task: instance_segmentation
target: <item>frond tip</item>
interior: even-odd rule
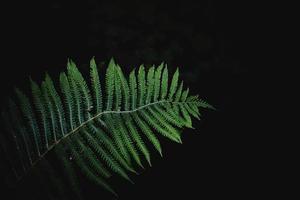
[[[40,85],[30,79],[31,85],[31,96],[27,95],[19,89],[15,89],[17,100],[9,100],[9,104],[3,113],[9,113],[10,119],[3,115],[9,137],[14,138],[15,146],[5,144],[5,140],[1,140],[1,147],[10,147],[9,151],[5,148],[13,172],[18,181],[28,174],[43,174],[39,173],[33,173],[46,163],[48,167],[42,170],[47,174],[54,174],[56,168],[51,167],[51,159],[46,156],[51,150],[60,163],[61,168],[66,176],[66,180],[72,191],[76,191],[76,196],[81,199],[81,193],[76,190],[80,189],[76,168],[80,170],[87,178],[111,193],[116,195],[108,179],[113,175],[117,175],[131,182],[130,172],[136,173],[148,163],[151,167],[151,161],[149,143],[162,157],[162,148],[160,142],[161,136],[181,144],[182,131],[184,127],[192,128],[192,117],[200,119],[202,108],[213,109],[215,108],[197,96],[189,95],[189,89],[184,89],[183,81],[179,81],[179,69],[177,68],[170,81],[167,66],[163,63],[157,67],[153,66],[148,69],[142,64],[137,70],[133,70],[127,77],[112,58],[109,63],[105,75],[101,75],[93,57],[90,62],[90,85],[72,61],[68,59],[67,72],[62,72],[59,77],[59,82],[57,86],[47,73],[45,79]],[[52,183],[59,183],[60,179],[56,176]],[[50,193],[54,189],[42,188]],[[40,179],[47,179],[50,177],[41,176]]]

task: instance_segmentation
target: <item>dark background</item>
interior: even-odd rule
[[[164,159],[153,153],[153,168],[147,168],[141,175],[132,177],[136,184],[117,182],[116,189],[121,199],[170,199],[176,197],[180,199],[213,199],[217,197],[243,198],[256,195],[263,190],[265,182],[262,172],[261,157],[257,157],[260,138],[252,125],[257,123],[254,117],[254,93],[253,88],[257,83],[251,72],[255,65],[256,53],[255,38],[259,31],[255,23],[256,10],[250,5],[233,2],[219,2],[211,0],[205,0],[194,3],[183,1],[176,2],[160,1],[105,1],[88,0],[80,3],[54,0],[50,3],[44,2],[31,4],[27,2],[20,4],[15,1],[13,5],[1,6],[7,13],[3,16],[2,31],[2,47],[5,51],[0,77],[1,81],[2,101],[11,93],[13,86],[17,85],[26,90],[29,76],[38,81],[42,79],[45,71],[57,78],[60,71],[65,69],[67,58],[72,58],[82,71],[87,71],[90,57],[94,56],[98,64],[105,65],[112,56],[124,69],[129,70],[143,63],[147,65],[158,64],[165,60],[171,72],[178,66],[185,84],[190,87],[193,94],[198,94],[217,108],[217,111],[204,111],[202,120],[194,122],[194,129],[184,131],[183,146],[167,141],[163,141]],[[103,195],[98,188],[87,185],[85,190],[90,200],[94,194],[98,199]],[[19,199],[17,192],[1,185],[10,197],[7,199]]]

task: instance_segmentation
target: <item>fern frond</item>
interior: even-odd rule
[[[84,115],[80,118],[84,118],[85,120],[90,118],[91,116],[89,112],[90,110],[93,106],[91,98],[90,91],[82,75],[77,68],[75,64],[72,60],[69,60],[67,65],[68,67],[68,69],[69,79],[74,81],[75,85],[74,86],[76,91],[78,87],[78,89],[80,96],[79,98],[81,99],[80,101],[84,107],[83,110]]]
[[[113,158],[99,146],[99,144],[92,138],[88,132],[84,131],[84,134],[87,140],[90,145],[94,150],[94,151],[98,153],[98,154],[101,158],[105,162],[108,167],[118,174],[124,178],[128,180],[130,180],[126,173],[125,172]],[[107,171],[107,175],[108,177],[110,176]]]
[[[140,106],[144,105],[145,99],[146,88],[145,73],[145,69],[143,65],[142,64],[139,68],[138,73],[138,89],[139,93],[138,97],[139,101],[139,106]]]
[[[178,142],[178,140],[172,133],[165,129],[166,127],[170,127],[165,124],[166,122],[156,115],[156,113],[153,113],[151,109],[150,112],[142,111],[140,112],[145,121],[147,121],[151,126],[155,130],[171,140]]]
[[[192,128],[192,117],[200,119],[202,108],[214,109],[215,108],[197,96],[189,95],[189,89],[184,89],[182,80],[179,85],[179,68],[175,71],[170,82],[167,65],[161,63],[158,67],[152,66],[148,68],[142,65],[136,70],[131,71],[128,78],[123,72],[120,66],[112,58],[103,76],[105,85],[102,87],[95,59],[93,57],[90,62],[90,82],[85,79],[72,60],[67,61],[67,71],[60,73],[58,91],[50,75],[46,74],[45,80],[40,85],[30,79],[32,96],[28,97],[20,89],[15,89],[19,104],[15,104],[13,100],[9,100],[8,108],[3,109],[2,116],[9,137],[1,137],[1,145],[8,158],[12,171],[17,180],[20,180],[32,172],[37,181],[44,185],[44,191],[48,194],[50,199],[64,198],[63,188],[70,185],[70,189],[78,198],[82,199],[82,194],[78,191],[80,187],[78,177],[77,168],[91,181],[99,185],[111,193],[116,195],[109,181],[110,177],[117,175],[131,182],[131,173],[138,173],[136,167],[143,168],[145,160],[151,166],[151,148],[156,150],[162,157],[162,149],[160,140],[162,136],[178,143],[182,143],[181,139],[182,135],[181,130],[185,127]],[[54,161],[45,156],[50,152],[54,152]],[[44,181],[50,182],[51,186],[47,187]],[[58,168],[64,173],[57,173]],[[55,161],[59,161],[59,165],[55,165]]]
[[[114,86],[115,82],[114,83],[115,71],[115,63],[113,59],[114,58],[112,58],[109,63],[106,73],[106,89],[107,99],[106,106],[106,110],[112,110],[113,105],[113,95],[115,90]]]
[[[122,134],[122,138],[129,154],[137,163],[137,164],[141,166],[141,161],[136,150],[135,146],[134,146],[126,127],[123,121],[123,118],[119,115],[121,114],[117,114],[114,119],[118,122],[118,128]],[[132,167],[132,163],[131,161],[131,165]]]
[[[181,83],[175,95],[175,102],[179,102],[182,94],[183,85],[183,81],[181,81]]]
[[[125,142],[122,137],[122,133],[118,128],[118,122],[114,120],[114,118],[110,115],[106,115],[104,121],[107,124],[108,128],[107,132],[110,132],[111,136],[113,139],[115,145],[120,154],[122,155],[127,162],[128,164],[130,160],[130,157],[127,150],[125,146]]]
[[[157,69],[155,71],[154,89],[154,93],[153,100],[154,102],[157,101],[160,93],[161,81],[161,75],[164,64],[165,63],[161,63]]]
[[[188,88],[184,91],[183,92],[181,98],[181,102],[185,102],[187,99],[187,97],[189,93],[189,88]]]
[[[173,76],[172,81],[170,86],[169,97],[168,96],[169,100],[172,100],[173,99],[173,95],[175,94],[177,87],[179,75],[179,71],[178,68],[177,68]]]
[[[167,65],[166,65],[163,71],[161,82],[161,99],[165,99],[167,95],[168,87],[168,70]]]
[[[28,131],[32,134],[31,137],[35,146],[35,150],[38,156],[42,155],[41,154],[41,143],[39,129],[37,123],[36,118],[29,100],[27,96],[25,96],[25,94],[18,89],[16,87],[15,91],[20,103],[20,105],[24,118],[29,121],[28,122],[27,124],[28,126]]]
[[[82,172],[82,173],[86,175],[87,178],[98,185],[99,185],[108,191],[117,196],[115,192],[114,191],[104,179],[92,170],[90,166],[85,163],[80,154],[76,148],[76,146],[72,145],[76,143],[76,141],[72,140],[70,141],[66,141],[68,146],[69,146],[71,153],[77,165]]]
[[[117,150],[112,141],[106,134],[102,129],[98,128],[93,125],[91,125],[91,126],[93,132],[92,137],[103,146],[114,160],[119,163],[121,167],[129,171],[134,172],[134,170],[130,167],[122,156]]]
[[[150,154],[148,150],[140,136],[137,131],[137,129],[135,125],[134,124],[132,117],[128,114],[127,115],[123,115],[123,118],[126,124],[126,126],[128,129],[128,131],[132,139],[133,143],[135,143],[139,150],[142,152],[146,159],[149,164],[151,163],[150,160]],[[139,162],[141,161],[137,161],[140,166],[143,167],[143,165]]]
[[[66,114],[66,118],[68,123],[65,125],[69,128],[66,129],[69,131],[73,130],[76,126],[75,127],[74,111],[75,107],[74,102],[72,97],[71,88],[68,79],[67,75],[65,73],[61,73],[60,76],[60,85],[61,91],[63,95],[65,104]]]
[[[135,74],[135,70],[134,70],[130,73],[129,82],[130,89],[131,103],[131,108],[132,110],[136,108],[137,102],[137,83]]]
[[[115,68],[114,76],[115,90],[115,106],[114,110],[119,111],[121,110],[122,93],[121,88],[121,81],[118,74],[116,65]]]
[[[180,110],[184,119],[185,125],[190,128],[194,128],[192,126],[192,121],[190,116],[188,112],[184,106],[183,105],[179,105]]]
[[[116,68],[116,72],[118,77],[116,78],[118,78],[121,85],[121,88],[124,101],[123,100],[124,106],[124,110],[129,110],[130,108],[130,92],[128,83],[120,67],[121,66],[117,66]]]
[[[41,126],[44,134],[42,134],[44,141],[44,143],[43,148],[44,146],[47,150],[49,146],[49,138],[51,137],[49,124],[48,123],[47,117],[46,108],[45,109],[46,104],[43,97],[42,92],[38,85],[32,80],[30,80],[31,84],[32,95],[33,97],[33,101],[35,105],[35,107],[39,114],[41,121]],[[44,149],[43,150],[44,152]]]
[[[44,99],[46,103],[47,111],[48,115],[47,117],[50,125],[51,141],[50,143],[56,142],[57,140],[58,130],[59,132],[58,126],[58,122],[57,117],[53,103],[50,98],[47,87],[45,80],[44,82],[42,82],[41,88]],[[68,103],[68,101],[65,102]],[[66,126],[67,128],[67,125]],[[50,141],[50,138],[49,139]]]
[[[154,81],[154,74],[155,70],[154,72],[155,69],[153,65],[148,71],[147,76],[147,91],[146,102],[144,103],[149,104],[151,101],[151,99],[153,95],[154,83],[155,79]]]
[[[162,151],[161,146],[159,141],[150,128],[138,115],[137,113],[133,113],[132,115],[136,123],[141,130],[146,136],[153,145],[155,148],[159,153],[162,157]]]
[[[84,122],[84,108],[81,95],[80,96],[80,91],[77,86],[75,81],[72,77],[72,75],[70,71],[68,71],[68,79],[69,83],[73,101],[71,102],[74,102],[75,108],[73,114],[74,112],[76,116],[74,122],[77,127]]]
[[[66,128],[65,124],[64,111],[61,99],[57,92],[55,88],[52,80],[48,74],[46,74],[46,76],[45,80],[48,91],[48,93],[52,101],[55,108],[55,112],[57,116],[58,122],[60,129],[58,130],[60,130],[56,136],[56,138],[61,138],[66,133],[65,126]]]
[[[94,58],[92,58],[90,62],[90,76],[92,84],[93,92],[93,99],[95,103],[96,110],[96,114],[97,113],[101,112],[103,108],[102,105],[103,100],[102,99],[102,92],[101,85],[98,72],[97,66]]]

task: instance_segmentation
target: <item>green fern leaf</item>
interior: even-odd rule
[[[139,106],[140,106],[144,105],[145,99],[146,86],[145,77],[145,69],[143,65],[141,65],[138,72],[138,80],[139,96]]]
[[[169,97],[168,96],[169,100],[172,100],[173,99],[173,95],[175,94],[177,87],[179,75],[179,71],[178,68],[177,68],[173,76],[172,81],[170,86]]]
[[[156,70],[155,69],[155,73],[154,77],[155,75],[154,86],[154,92],[153,101],[156,102],[158,98],[160,93],[161,81],[161,73],[164,65],[162,62]]]
[[[46,76],[45,80],[48,91],[48,93],[52,101],[55,108],[55,112],[57,116],[58,122],[60,129],[59,129],[60,131],[58,135],[56,135],[56,138],[60,138],[66,133],[65,128],[66,128],[65,124],[64,111],[61,99],[57,92],[55,88],[52,80],[48,74],[46,74]]]
[[[33,140],[37,154],[39,157],[41,154],[41,148],[40,135],[38,126],[35,115],[33,112],[33,110],[29,100],[28,97],[24,96],[26,95],[18,89],[15,89],[15,90],[20,102],[20,106],[23,114],[24,116],[28,121],[29,132],[31,132]]]
[[[162,157],[162,149],[160,140],[162,136],[181,144],[182,131],[184,127],[192,128],[192,117],[200,119],[202,109],[213,109],[215,108],[195,95],[189,95],[189,89],[184,89],[182,80],[179,85],[179,69],[177,68],[169,84],[168,67],[163,63],[157,67],[153,66],[146,68],[143,64],[138,68],[138,72],[131,71],[128,78],[123,72],[120,66],[111,59],[106,70],[104,81],[105,85],[102,89],[97,65],[93,57],[90,62],[90,83],[86,80],[72,60],[67,61],[67,71],[59,74],[59,91],[48,73],[40,85],[34,81],[30,79],[32,95],[28,96],[19,89],[15,89],[19,104],[10,99],[8,104],[2,112],[2,116],[8,136],[0,134],[0,143],[5,154],[13,176],[19,181],[31,176],[35,178],[41,189],[51,199],[65,198],[64,188],[69,187],[76,197],[80,199],[84,198],[80,190],[79,175],[77,169],[89,180],[99,185],[112,194],[116,195],[109,180],[112,176],[117,175],[131,182],[131,175],[139,173],[145,161],[151,166],[151,149],[155,148]],[[59,162],[58,166],[55,162]]]
[[[113,59],[111,59],[108,66],[106,73],[106,91],[107,97],[106,110],[112,110],[113,105],[113,97],[115,89],[114,87],[115,81],[114,83],[115,69],[115,63]]]
[[[52,137],[51,138],[51,143],[55,142],[57,141],[58,129],[58,123],[57,116],[55,112],[55,109],[53,103],[50,99],[50,98],[47,87],[45,80],[41,85],[42,92],[45,102],[47,102],[46,104],[48,116],[47,116],[50,126],[50,132]],[[68,101],[65,102],[68,103]],[[66,126],[67,128],[67,125]],[[49,139],[50,141],[50,138]]]
[[[133,111],[136,107],[137,103],[137,83],[135,74],[135,70],[134,70],[130,73],[129,82],[130,89],[131,103],[131,108]]]
[[[167,65],[166,65],[163,71],[161,82],[161,99],[165,99],[167,95],[168,87],[168,70]]]
[[[90,62],[90,76],[92,84],[93,92],[94,96],[93,97],[95,104],[96,109],[96,113],[97,113],[101,112],[103,108],[102,107],[102,101],[103,103],[102,96],[102,92],[101,85],[98,72],[97,66],[94,58],[92,58]]]
[[[47,150],[49,146],[49,138],[51,137],[50,132],[50,128],[48,123],[46,109],[45,107],[46,105],[43,98],[42,92],[39,87],[34,81],[30,80],[31,84],[31,88],[34,102],[36,110],[38,111],[40,116],[42,129],[44,134],[41,135],[44,136],[44,145],[43,145]]]

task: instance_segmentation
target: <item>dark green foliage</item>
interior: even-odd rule
[[[73,194],[80,199],[82,198],[78,176],[78,169],[90,180],[115,195],[110,182],[110,177],[117,175],[131,182],[130,173],[142,169],[147,162],[151,167],[150,151],[146,144],[151,144],[162,156],[162,149],[159,140],[161,136],[165,137],[177,143],[181,143],[181,129],[185,127],[192,127],[191,116],[200,119],[199,108],[214,108],[196,96],[189,96],[189,90],[183,90],[183,82],[179,82],[179,69],[176,70],[171,80],[168,79],[168,68],[163,63],[157,67],[153,66],[148,69],[141,65],[137,71],[133,70],[127,78],[112,58],[108,65],[105,76],[99,76],[97,67],[94,58],[90,62],[90,72],[91,84],[87,83],[73,61],[69,60],[67,66],[67,72],[62,72],[59,77],[59,84],[56,86],[48,74],[40,86],[30,79],[32,93],[29,97],[20,90],[15,88],[16,100],[9,100],[8,106],[3,110],[2,115],[8,134],[7,138],[1,135],[1,145],[17,182],[21,180],[26,176],[34,176],[40,182],[46,181],[50,184],[44,189],[50,199],[56,198],[64,199],[64,186],[68,185]],[[51,163],[47,156],[51,151],[55,157],[55,163]],[[102,88],[101,79],[105,78],[105,87]],[[58,173],[56,169],[62,169],[63,173]]]

